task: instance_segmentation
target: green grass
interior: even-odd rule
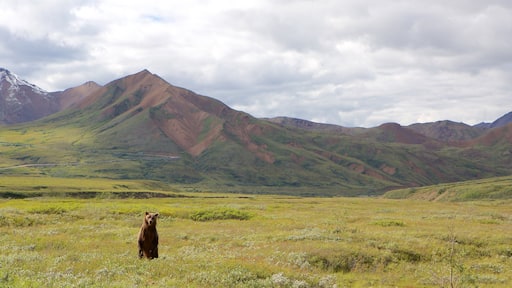
[[[193,193],[180,198],[120,199],[44,197],[0,200],[0,283],[0,287],[365,287],[451,287],[508,287],[512,286],[512,253],[510,232],[512,228],[512,202],[506,200],[491,202],[434,202],[364,198],[311,198]],[[160,258],[153,260],[138,260],[136,238],[145,211],[159,211]],[[97,189],[109,188],[114,182],[99,182]],[[206,222],[196,215],[209,215]],[[136,185],[130,182],[122,185]]]
[[[125,198],[131,195],[135,198],[140,197],[181,197],[182,195],[175,192],[168,192],[173,189],[171,186],[160,182],[148,180],[117,180],[97,178],[93,179],[85,178],[54,178],[56,177],[15,176],[5,177],[0,177],[0,198],[23,198],[43,196],[71,196],[81,198],[101,197],[114,198]]]
[[[248,212],[230,208],[224,207],[220,207],[222,208],[209,209],[196,211],[191,214],[189,218],[195,221],[205,221],[226,220],[230,219],[245,220],[249,220],[252,215]]]
[[[422,187],[401,189],[387,192],[384,196],[385,198],[398,199],[405,199],[405,198],[426,200],[435,201],[464,201],[487,200],[512,199],[512,176],[507,176],[505,177],[498,177],[475,180],[453,183],[449,183]]]

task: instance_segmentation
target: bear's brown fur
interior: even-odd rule
[[[158,258],[158,240],[159,242],[158,234],[156,228],[156,224],[159,213],[153,213],[145,212],[144,220],[140,229],[138,240],[138,244],[139,250],[138,252],[139,258],[145,257],[149,259]]]

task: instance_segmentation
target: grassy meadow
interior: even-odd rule
[[[58,191],[73,188],[73,181],[57,185],[46,182],[29,191],[35,184],[27,184],[18,198],[0,198],[0,287],[510,287],[512,283],[512,206],[511,200],[451,202],[430,202],[419,200],[396,200],[372,198],[307,198],[282,196],[161,192],[169,197],[139,199],[133,198],[120,198],[114,194],[101,193],[92,198],[55,194],[51,197],[34,193],[54,189]],[[160,235],[159,258],[152,260],[138,259],[137,254],[137,234],[145,211],[159,211],[161,216],[157,227]],[[150,190],[152,183],[131,181],[104,180],[96,182],[82,182],[92,190],[121,190],[134,193]],[[0,178],[0,191],[21,189],[22,178]]]
[[[512,176],[505,176],[503,177],[496,177],[452,183],[447,183],[422,187],[407,188],[390,191],[383,196],[392,199],[410,199],[434,201],[466,201],[489,200],[497,200],[512,199]]]

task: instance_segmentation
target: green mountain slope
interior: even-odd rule
[[[383,195],[384,198],[397,199],[416,199],[434,201],[458,201],[487,200],[512,199],[512,176],[508,176],[504,177],[497,177],[461,182],[442,184],[417,188],[411,188],[389,191]]]
[[[279,122],[255,118],[243,112],[234,110],[217,100],[171,85],[156,75],[145,70],[114,81],[69,104],[67,109],[38,121],[17,125],[0,127],[0,175],[42,175],[58,177],[91,177],[121,179],[146,179],[174,183],[191,190],[235,191],[251,193],[279,193],[309,195],[376,195],[393,188],[425,185],[510,174],[512,156],[503,154],[510,145],[510,132],[505,130],[492,141],[483,138],[454,146],[427,137],[397,124],[387,124],[371,129],[359,129],[356,134],[330,129],[304,129]],[[488,147],[496,144],[496,150]]]

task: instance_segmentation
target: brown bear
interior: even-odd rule
[[[145,257],[149,259],[158,258],[158,234],[156,228],[156,224],[159,213],[153,213],[145,212],[144,220],[143,222],[138,236],[139,258]]]

